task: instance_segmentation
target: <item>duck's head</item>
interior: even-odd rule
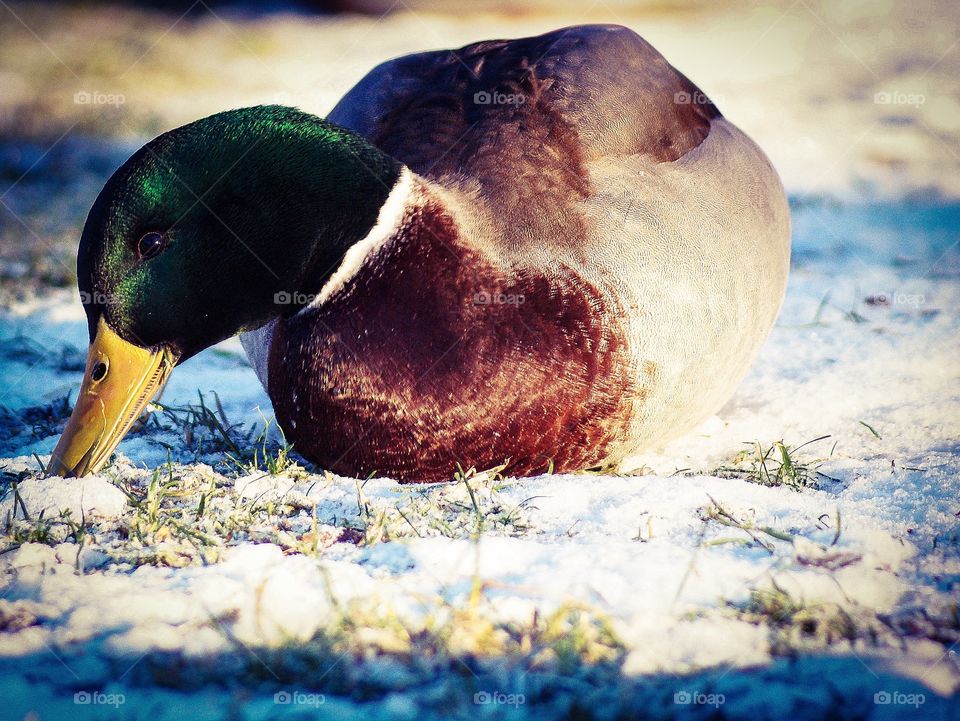
[[[100,468],[178,363],[232,335],[259,327],[276,316],[297,312],[336,268],[345,251],[370,230],[402,166],[353,133],[292,108],[264,106],[221,113],[170,131],[141,148],[110,178],[91,209],[82,234],[78,255],[78,283],[91,335],[87,363],[76,405],[50,461],[50,474],[80,476]]]

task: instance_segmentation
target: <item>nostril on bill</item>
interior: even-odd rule
[[[91,380],[95,382],[101,381],[107,375],[108,366],[106,362],[101,361],[95,364],[91,372]]]

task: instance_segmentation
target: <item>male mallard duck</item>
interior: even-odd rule
[[[764,154],[689,81],[634,32],[619,26],[581,26],[520,40],[480,42],[458,50],[420,53],[383,63],[361,80],[324,120],[288,107],[266,106],[222,112],[165,133],[138,151],[109,180],[89,213],[78,251],[78,277],[92,341],[78,402],[50,463],[52,473],[81,475],[99,469],[177,363],[236,333],[271,398],[279,423],[300,454],[323,467],[355,477],[374,472],[410,482],[448,479],[455,464],[482,469],[508,461],[512,474],[579,469],[617,461],[686,431],[720,407],[741,379],[772,326],[784,293],[789,261],[789,211],[780,181]]]

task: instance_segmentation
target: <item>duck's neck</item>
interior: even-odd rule
[[[198,286],[218,284],[225,289],[209,296],[208,305],[188,310],[194,317],[179,321],[179,326],[190,326],[189,331],[177,330],[176,345],[184,359],[230,336],[259,329],[277,317],[292,317],[318,295],[351,249],[373,231],[404,166],[357,134],[316,117],[286,109],[268,113],[256,112],[250,121],[238,126],[247,134],[243,168],[226,172],[214,188],[221,211],[214,219],[229,230],[236,243],[224,249],[225,260],[220,267],[189,267],[178,281]],[[214,138],[209,153],[217,152]]]
[[[334,265],[308,276],[298,290],[287,299],[290,303],[263,325],[241,334],[241,340],[248,357],[265,388],[269,388],[268,365],[271,343],[278,320],[286,318],[296,325],[304,319],[308,328],[316,312],[324,313],[332,305],[341,306],[360,279],[380,276],[364,266],[370,265],[378,255],[390,255],[400,252],[405,262],[422,251],[424,242],[443,245],[454,241],[456,233],[452,221],[435,198],[430,197],[425,186],[425,181],[403,165],[392,187],[378,210],[376,220],[361,238],[348,247]],[[390,278],[396,272],[403,276],[405,270],[402,266],[387,273]]]
[[[277,229],[278,245],[288,256],[289,262],[279,276],[274,296],[276,306],[270,316],[291,316],[335,286],[363,249],[378,242],[397,212],[410,181],[410,170],[354,134],[337,127],[324,124],[316,132],[337,137],[332,143],[327,136],[316,144],[323,149],[319,157],[300,163],[297,175],[288,180],[287,195],[282,204],[289,224],[280,219]],[[264,323],[268,317],[257,319]]]
[[[320,282],[318,292],[305,294],[300,300],[308,300],[309,306],[323,303],[341,291],[367,259],[398,233],[415,204],[414,189],[415,179],[413,174],[407,167],[403,166],[388,194],[380,206],[374,223],[362,237],[346,248],[332,273],[325,269],[313,278],[313,284]]]

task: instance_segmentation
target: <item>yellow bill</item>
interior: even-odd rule
[[[84,378],[73,412],[53,453],[47,470],[49,475],[80,476],[99,470],[151,400],[162,387],[176,363],[176,356],[167,348],[152,349],[140,347],[123,339],[113,331],[101,316],[96,334],[89,348]]]

